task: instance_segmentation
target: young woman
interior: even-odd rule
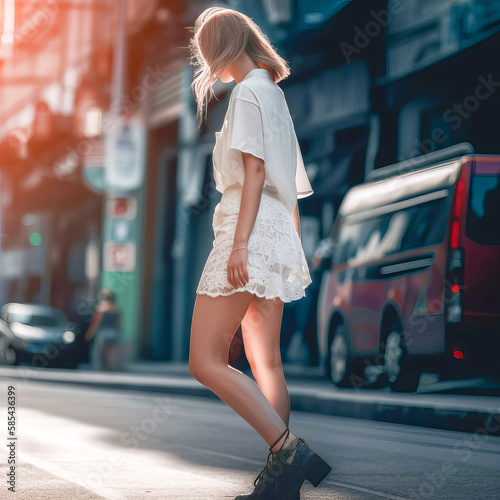
[[[253,427],[269,445],[270,451],[266,465],[254,482],[255,490],[236,499],[296,499],[305,478],[317,487],[332,468],[301,439],[291,433],[289,427],[290,402],[281,364],[279,337],[284,303],[302,298],[311,279],[301,242],[297,199],[313,194],[303,163],[292,121],[282,91],[276,83],[289,75],[289,68],[257,25],[248,17],[234,10],[216,7],[205,10],[196,21],[190,47],[196,69],[193,86],[198,108],[197,117],[200,123],[205,115],[213,83],[219,78],[223,82],[235,81],[223,127],[217,134],[213,157],[216,189],[223,194],[213,216],[214,243],[199,282],[192,320],[189,359],[190,373],[225,402]],[[240,323],[246,355],[257,383],[245,374],[228,365],[228,352],[233,337]]]
[[[116,351],[121,325],[121,312],[115,303],[114,299],[114,295],[111,290],[107,288],[103,288],[100,293],[101,299],[96,307],[95,313],[84,338],[88,341],[92,341],[90,359],[93,369],[98,370],[114,370],[116,367]]]

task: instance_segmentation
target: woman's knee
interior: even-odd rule
[[[200,361],[196,355],[190,354],[188,364],[189,371],[190,373],[196,380],[200,381],[201,376],[202,378],[203,365]]]
[[[195,379],[204,385],[207,385],[213,377],[217,369],[217,366],[202,356],[201,358],[198,356],[190,355],[188,365],[190,373]]]

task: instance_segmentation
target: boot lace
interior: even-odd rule
[[[269,468],[272,464],[273,460],[273,453],[271,450],[268,455],[265,467],[264,467],[254,481],[254,486],[256,487],[260,480],[265,481],[267,476],[267,473]]]
[[[279,451],[275,455],[272,449],[281,439],[286,434],[287,438],[291,430],[287,427],[281,435],[269,448],[269,453],[267,459],[266,465],[259,474],[254,481],[254,485],[256,488],[259,481],[267,481],[268,476],[275,463],[276,457],[281,451],[283,448],[286,438],[285,439]],[[276,471],[271,474],[275,476],[275,491],[277,491],[278,483],[278,475]]]

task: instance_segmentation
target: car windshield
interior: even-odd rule
[[[36,314],[16,312],[9,312],[9,322],[17,322],[28,325],[32,326],[41,327],[57,327],[64,326],[66,322],[64,317],[55,314],[51,315],[47,314]]]
[[[500,175],[496,174],[476,174],[472,178],[467,214],[466,229],[467,236],[476,242],[489,245],[500,245],[500,224],[498,224],[498,216],[500,213]]]

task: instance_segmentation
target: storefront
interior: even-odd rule
[[[26,144],[27,157],[12,158],[10,163],[3,164],[2,207],[2,231],[4,235],[1,254],[2,279],[4,283],[4,300],[33,302],[52,305],[61,309],[74,320],[77,316],[80,300],[84,300],[90,292],[85,274],[85,249],[92,235],[100,233],[101,198],[84,185],[81,178],[80,159],[72,154],[79,141],[73,136],[68,116],[53,115],[50,119],[37,116]],[[37,108],[47,112],[47,107],[42,105]]]
[[[367,65],[362,61],[353,63],[330,69],[312,77],[303,83],[292,85],[284,89],[301,148],[306,169],[315,194],[300,201],[302,224],[307,231],[304,235],[303,242],[305,253],[310,255],[319,240],[330,232],[337,209],[345,193],[351,186],[364,180],[366,172],[373,168],[373,152],[378,146],[378,117],[371,112],[370,91],[370,77]]]
[[[177,183],[178,179],[178,153],[177,146],[179,130],[179,119],[182,109],[181,95],[185,60],[167,62],[161,69],[162,78],[156,82],[147,102],[147,117],[148,149],[146,163],[147,175],[146,179],[144,207],[144,228],[142,273],[141,336],[139,354],[144,359],[168,359],[172,358],[173,344],[172,331],[175,289],[175,261],[173,250],[179,207]]]
[[[495,154],[500,150],[495,126],[500,99],[500,73],[495,60],[500,40],[499,11],[481,2],[456,2],[447,6],[444,12],[437,4],[426,11],[424,17],[394,16],[388,30],[387,49],[387,74],[375,80],[373,92],[376,109],[382,116],[380,150],[376,163],[377,167],[414,157],[465,141],[472,143],[478,153]],[[420,8],[419,2],[412,2],[407,6],[408,12],[418,12]]]
[[[215,189],[212,174],[212,152],[214,145],[215,131],[220,129],[227,104],[225,98],[226,86],[218,84],[214,87],[218,100],[212,102],[208,122],[198,129],[195,119],[195,103],[190,87],[193,76],[193,69],[183,57],[178,62],[172,61],[166,69],[164,83],[160,84],[151,95],[149,119],[145,240],[143,311],[143,330],[141,354],[144,359],[167,359],[186,360],[188,355],[190,324],[195,298],[195,289],[213,241],[212,216],[214,208],[220,199],[220,194]]]

